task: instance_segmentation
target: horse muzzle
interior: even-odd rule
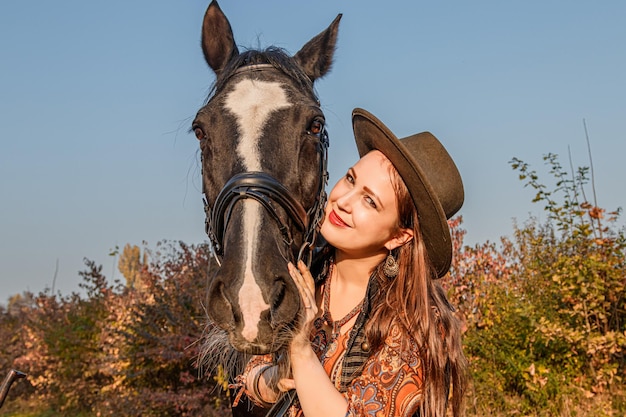
[[[299,316],[300,298],[296,287],[289,275],[284,258],[267,253],[267,256],[259,256],[256,263],[248,270],[242,270],[236,262],[224,262],[214,276],[209,289],[207,311],[210,318],[216,325],[227,332],[231,344],[236,350],[248,353],[259,354],[274,352],[285,346],[290,338],[291,329],[296,325]]]

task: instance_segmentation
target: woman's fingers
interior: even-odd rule
[[[295,381],[292,379],[285,378],[280,380],[279,381],[277,385],[278,389],[282,392],[286,392],[290,390],[295,389]]]
[[[288,270],[298,289],[303,304],[306,321],[311,321],[317,313],[317,307],[315,297],[315,288],[314,281],[310,272],[304,263],[300,262],[298,263],[299,271],[292,263],[288,263]]]
[[[311,289],[301,271],[297,270],[291,262],[288,265],[289,272],[297,287],[305,305],[305,308],[310,308],[310,304],[306,303],[311,300],[312,293]],[[304,267],[310,278],[311,275],[309,271]]]
[[[300,260],[298,263],[298,268],[301,275],[307,288],[312,292],[314,293],[315,285],[314,280],[310,271],[303,261]]]

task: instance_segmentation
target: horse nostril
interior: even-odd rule
[[[291,282],[287,281],[286,277],[281,276],[275,278],[272,284],[272,289],[270,293],[270,303],[271,307],[270,312],[271,322],[272,326],[277,326],[292,323],[298,314],[300,303],[300,298],[296,286]]]
[[[286,286],[284,280],[280,278],[276,280],[275,279],[270,296],[271,304],[271,311],[275,311],[279,308],[285,297],[286,290]]]
[[[208,305],[208,312],[211,319],[222,327],[224,328],[233,323],[235,319],[231,304],[226,296],[224,284],[223,282],[218,282],[211,287],[209,300],[212,300]]]

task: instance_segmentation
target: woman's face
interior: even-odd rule
[[[392,181],[392,164],[380,151],[371,151],[360,159],[337,183],[330,192],[325,211],[325,219],[321,228],[321,234],[333,247],[356,256],[369,256],[381,253],[386,253],[405,242],[410,231],[399,229],[397,201]]]

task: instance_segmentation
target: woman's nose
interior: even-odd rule
[[[337,198],[336,202],[339,209],[346,212],[351,212],[352,202],[352,197],[353,197],[351,192],[347,192]]]

